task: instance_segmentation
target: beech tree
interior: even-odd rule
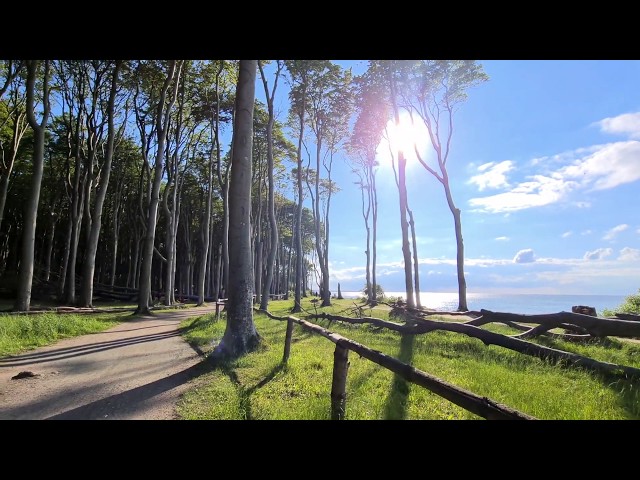
[[[229,197],[229,284],[227,310],[227,322],[225,332],[223,337],[212,353],[213,358],[232,358],[237,357],[253,349],[259,344],[260,338],[253,321],[253,266],[251,250],[251,188],[253,125],[253,117],[257,68],[257,60],[240,60],[239,65],[239,73],[236,94],[236,102],[232,144],[233,160],[230,174]]]

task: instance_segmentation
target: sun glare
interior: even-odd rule
[[[397,169],[398,154],[402,151],[407,161],[408,168],[412,164],[417,163],[417,157],[415,151],[416,146],[422,159],[426,160],[425,156],[429,151],[429,134],[425,125],[418,118],[413,122],[408,114],[403,112],[400,116],[400,121],[397,126],[393,120],[388,121],[384,135],[377,150],[377,158],[381,165],[391,167],[392,154]]]

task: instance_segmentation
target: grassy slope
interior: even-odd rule
[[[615,382],[584,371],[566,369],[496,346],[486,346],[478,340],[447,331],[403,338],[398,334],[384,330],[375,332],[369,327],[334,324],[329,329],[412,364],[418,368],[452,383],[542,419],[640,419],[640,396],[638,387],[628,382]],[[258,329],[264,340],[263,348],[200,377],[179,404],[179,414],[186,419],[327,419],[329,415],[332,366],[334,345],[328,340],[295,327],[290,359],[285,367],[281,363],[286,324],[258,314],[254,317]],[[347,389],[347,419],[469,419],[478,417],[418,386],[408,384],[391,373],[351,352]],[[610,340],[587,346],[544,340],[548,344],[603,360],[640,367],[640,347],[625,342]],[[185,321],[183,325],[186,338],[206,351],[223,336],[225,324],[209,315]],[[287,315],[292,301],[273,301],[269,311],[278,315]],[[354,302],[344,300],[323,311],[341,312]],[[385,310],[376,309],[364,314],[386,318]],[[491,326],[492,330],[509,331],[507,327]],[[304,308],[314,308],[308,302]]]

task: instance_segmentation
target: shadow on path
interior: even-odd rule
[[[109,418],[109,414],[114,411],[133,414],[139,409],[144,408],[142,404],[157,395],[181,385],[203,374],[210,372],[215,367],[205,360],[184,370],[142,386],[117,394],[96,401],[50,417],[47,419],[63,419],[67,420],[78,419],[88,420]]]

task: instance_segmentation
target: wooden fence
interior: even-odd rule
[[[458,387],[387,355],[307,321],[293,316],[279,317],[263,310],[255,309],[271,318],[287,322],[283,359],[283,363],[286,363],[290,355],[293,326],[297,324],[309,331],[320,335],[335,343],[331,396],[331,418],[337,420],[344,419],[346,408],[346,388],[349,363],[348,358],[349,351],[353,351],[365,358],[393,372],[405,380],[418,385],[481,417],[488,419],[511,420],[532,420],[536,418]]]

